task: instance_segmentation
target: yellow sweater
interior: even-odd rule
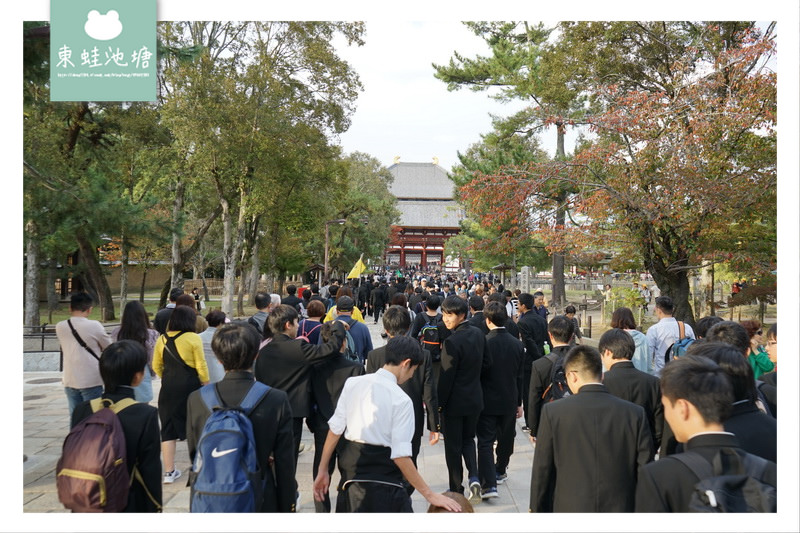
[[[338,315],[336,312],[336,308],[334,304],[324,317],[323,322],[328,322],[335,319]],[[363,323],[365,322],[362,313],[358,307],[354,307],[351,317],[355,320]]]
[[[179,352],[180,357],[191,367],[197,370],[201,383],[207,383],[209,379],[208,369],[204,354],[202,341],[199,335],[193,332],[186,332],[174,341]],[[161,335],[158,339],[155,346],[153,358],[153,369],[160,378],[164,368],[164,350],[166,343],[165,335]],[[175,331],[168,331],[168,336],[173,337],[180,332]]]

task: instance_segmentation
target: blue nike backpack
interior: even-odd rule
[[[252,423],[248,416],[270,389],[267,385],[256,381],[240,404],[235,407],[223,406],[215,384],[206,385],[200,389],[202,398],[211,412],[205,424],[199,440],[190,476],[191,491],[190,513],[210,513],[214,512],[229,513],[257,512],[261,506],[264,493],[264,476],[258,465]]]

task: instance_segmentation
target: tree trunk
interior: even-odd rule
[[[111,291],[98,259],[95,246],[83,235],[79,233],[76,236],[82,261],[86,268],[86,276],[89,283],[95,290],[101,312],[101,322],[111,322],[115,320],[115,313]]]
[[[121,247],[120,297],[120,316],[122,316],[123,310],[127,302],[129,263],[129,252],[130,246],[127,239],[123,233]]]
[[[47,286],[46,290],[47,294],[48,323],[53,323],[53,312],[59,308],[60,296],[55,289],[55,282],[57,278],[56,270],[57,268],[57,262],[52,259],[48,259],[47,278]],[[62,280],[63,283],[66,280]]]
[[[660,290],[661,296],[667,296],[671,298],[675,307],[673,316],[678,320],[694,325],[694,314],[689,300],[690,292],[688,270],[678,266],[687,264],[686,258],[679,253],[673,253],[672,257],[666,258],[653,254],[651,246],[645,243],[643,247],[643,256],[645,264]],[[668,268],[670,264],[678,267]]]
[[[172,244],[172,259],[171,276],[170,287],[184,289],[183,276],[182,272],[185,265],[184,255],[181,248],[181,237],[180,230],[182,226],[183,209],[185,192],[185,184],[180,178],[176,184],[172,215],[173,221]],[[167,295],[170,292],[168,288]]]
[[[551,302],[558,308],[562,308],[566,303],[566,293],[564,273],[565,261],[565,257],[563,253],[559,252],[554,252],[552,256],[552,278],[553,282]],[[560,122],[556,124],[557,134],[557,143],[555,157],[558,161],[566,159],[565,146],[565,125]],[[555,200],[557,202],[556,211],[556,227],[563,229],[565,224],[566,210],[564,206],[565,198],[563,194],[559,194]]]
[[[40,249],[38,237],[38,230],[35,222],[32,220],[26,223],[26,235],[27,239],[26,254],[25,298],[24,307],[24,326],[32,328],[40,325],[39,301],[40,257]]]

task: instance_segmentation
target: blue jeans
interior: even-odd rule
[[[68,401],[70,421],[71,420],[73,412],[76,406],[85,401],[102,397],[103,387],[98,385],[98,386],[80,389],[69,387],[64,387]]]

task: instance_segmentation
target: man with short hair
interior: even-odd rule
[[[479,476],[482,490],[481,497],[485,499],[498,497],[497,484],[504,483],[507,477],[506,471],[514,450],[515,420],[522,416],[522,366],[524,359],[524,348],[521,342],[506,330],[505,325],[508,318],[504,306],[499,302],[489,302],[485,308],[485,322],[489,332],[486,338],[488,351],[492,361],[492,366],[480,376],[484,399],[484,406],[479,416],[476,429]],[[496,450],[492,449],[496,440]]]
[[[290,305],[299,311],[299,305],[303,300],[296,296],[297,287],[292,284],[286,286],[286,290],[287,296],[281,299],[280,304]]]
[[[466,320],[467,302],[456,296],[449,296],[441,306],[443,323],[451,333],[442,343],[441,372],[437,385],[441,421],[445,443],[445,458],[449,475],[449,491],[463,494],[463,471],[462,456],[467,469],[470,499],[477,502],[481,500],[475,441],[476,429],[479,414],[483,408],[483,394],[480,380],[481,374],[491,366],[491,357],[486,346],[486,336]]]
[[[295,479],[295,459],[293,452],[292,410],[286,392],[277,388],[272,388],[253,409],[249,416],[252,422],[258,464],[265,479],[265,493],[259,512],[295,512],[297,485]],[[235,406],[240,404],[256,381],[252,369],[261,339],[244,321],[220,325],[212,340],[212,350],[225,369],[225,376],[215,385],[219,398],[224,405]],[[187,402],[187,428],[186,437],[190,459],[193,463],[198,444],[206,422],[211,413],[201,395],[201,390],[190,393]]]
[[[355,350],[362,365],[365,363],[368,353],[373,349],[373,345],[370,332],[367,325],[352,318],[354,306],[354,302],[352,298],[348,296],[340,296],[337,301],[336,308],[337,316],[336,320],[344,322],[348,325],[348,330],[352,338],[355,345]]]
[[[645,410],[653,441],[653,453],[659,449],[661,442],[663,427],[663,408],[659,380],[658,378],[635,368],[632,362],[635,346],[633,339],[627,331],[615,328],[607,331],[600,337],[598,349],[601,355],[605,372],[603,376],[603,383],[612,395],[641,406]]]
[[[272,340],[261,348],[254,369],[256,379],[270,386],[287,392],[292,410],[295,445],[295,460],[299,454],[303,419],[311,414],[312,400],[310,380],[311,366],[315,363],[338,355],[345,337],[344,323],[338,322],[330,340],[324,344],[314,345],[296,338],[299,314],[292,306],[278,305],[268,316],[268,326],[273,333]]]
[[[176,301],[178,297],[185,293],[179,288],[172,288],[169,294],[169,302],[166,307],[158,311],[155,316],[153,322],[153,327],[162,335],[166,333],[166,329],[173,310],[176,306]]]
[[[468,301],[471,316],[469,319],[470,324],[478,328],[486,335],[489,333],[489,329],[487,325],[483,310],[484,310],[485,303],[482,297],[478,296],[473,296],[468,298],[467,303]]]
[[[258,311],[248,319],[248,322],[255,327],[260,334],[264,337],[264,327],[268,316],[268,312],[271,306],[271,296],[267,293],[259,292],[255,295],[254,302]]]
[[[410,458],[412,437],[414,433],[414,417],[412,401],[399,385],[411,378],[423,360],[422,351],[415,340],[401,335],[389,339],[386,346],[386,363],[374,373],[348,379],[339,398],[334,415],[329,421],[329,430],[314,486],[314,499],[322,502],[330,484],[328,464],[334,450],[344,435],[339,451],[339,464],[342,474],[338,489],[336,512],[412,512],[411,499],[403,484],[404,478],[433,505],[457,512],[462,509],[456,502],[431,490],[419,474]]]
[[[544,356],[544,344],[547,339],[548,324],[541,316],[534,311],[534,296],[528,293],[520,293],[518,300],[519,317],[517,321],[517,325],[519,332],[519,337],[525,347],[525,361],[523,365],[523,407],[526,424],[522,431],[528,431],[530,415],[529,398],[530,398],[529,387],[532,375],[531,371],[533,362]]]
[[[565,357],[564,366],[571,395],[545,405],[542,410],[533,463],[530,496],[530,512],[633,512],[638,469],[647,463],[652,453],[651,437],[644,410],[639,406],[613,396],[602,383],[602,362],[597,349],[584,345],[578,345],[571,348]]]
[[[655,324],[647,329],[646,336],[651,356],[650,374],[658,376],[665,364],[665,356],[668,348],[680,339],[680,326],[677,320],[673,317],[674,309],[674,304],[671,298],[667,296],[660,296],[655,302],[656,317],[660,320]],[[695,339],[694,333],[690,325],[682,322],[684,326],[684,337]]]
[[[647,465],[641,469],[636,489],[636,512],[689,512],[690,501],[695,491],[695,484],[701,479],[681,460],[687,453],[698,454],[710,464],[722,453],[738,456],[739,461],[750,461],[749,454],[742,450],[735,435],[725,431],[724,424],[732,411],[734,398],[732,385],[722,369],[708,358],[689,355],[670,362],[661,373],[662,402],[664,407],[664,416],[678,441],[684,444],[684,453],[667,456]],[[768,461],[760,482],[777,487],[777,465]],[[729,461],[720,461],[723,470],[722,474],[731,473]]]
[[[113,341],[100,322],[87,319],[93,308],[93,297],[85,292],[72,293],[70,300],[70,318],[57,323],[55,329],[63,357],[63,370],[62,381],[68,401],[69,415],[71,417],[76,406],[84,401],[100,398],[103,392],[103,383],[99,368],[99,359],[103,350]]]
[[[547,321],[547,318],[550,313],[546,306],[544,304],[544,293],[540,291],[536,291],[533,295],[534,299],[534,311],[540,316]]]
[[[547,326],[548,336],[553,349],[549,354],[534,361],[531,366],[528,391],[529,397],[527,402],[528,410],[526,417],[527,427],[530,433],[531,440],[535,443],[539,426],[541,408],[545,403],[544,393],[551,384],[551,376],[553,367],[559,360],[563,360],[570,347],[568,343],[573,333],[573,325],[565,316],[555,316]]]

